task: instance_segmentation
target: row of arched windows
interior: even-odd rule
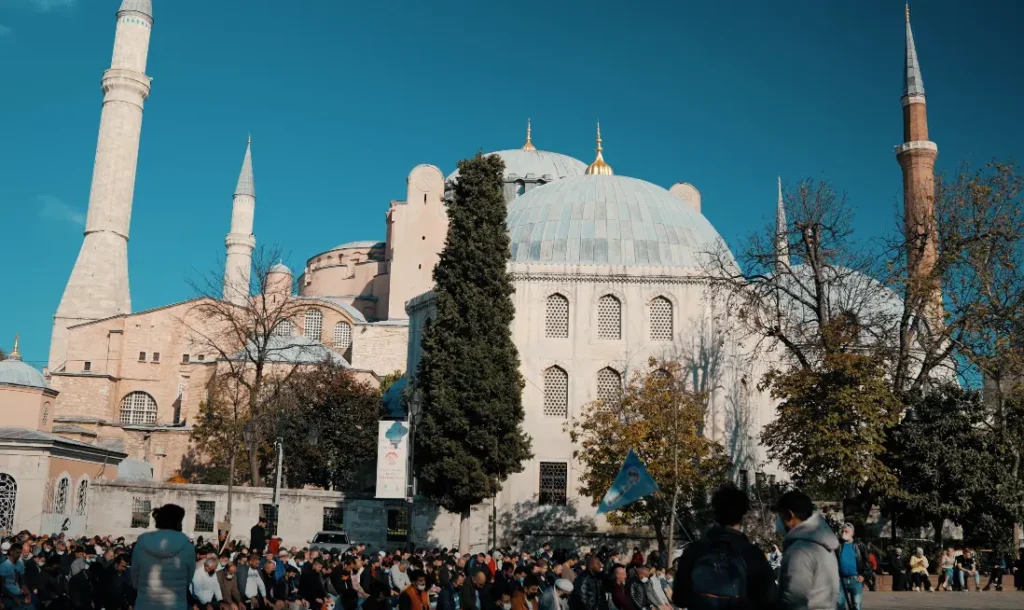
[[[55,480],[48,483],[44,500],[44,513],[63,515],[71,515],[72,511],[76,515],[82,516],[87,515],[90,480],[84,476],[80,479],[75,489],[74,495],[72,495],[72,484],[70,476],[65,473]],[[12,477],[10,479],[15,495],[17,490],[16,484]],[[14,497],[9,500],[13,511]]]
[[[597,335],[599,339],[610,340],[620,340],[622,336],[622,303],[616,296],[608,294],[601,297],[597,303]],[[545,337],[556,339],[568,338],[570,331],[570,300],[562,294],[554,293],[547,297],[545,316]],[[673,305],[669,299],[659,296],[651,300],[648,305],[649,338],[653,341],[672,341],[674,332]]]
[[[318,342],[322,342],[323,336],[323,315],[321,311],[312,308],[304,314],[303,337]],[[332,344],[335,349],[346,350],[352,345],[352,325],[346,321],[339,321],[333,329]],[[291,336],[295,334],[295,324],[290,320],[282,320],[273,331],[278,336]]]
[[[546,417],[567,418],[569,409],[569,376],[567,371],[556,365],[543,370],[543,412]],[[596,378],[596,398],[607,407],[615,402],[622,393],[623,385],[622,376],[620,372],[610,367],[605,367],[598,371]]]

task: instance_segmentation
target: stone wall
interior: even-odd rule
[[[358,369],[369,369],[381,376],[397,371],[406,371],[409,329],[405,323],[377,323],[368,325],[358,325],[353,328],[352,349],[352,366]]]

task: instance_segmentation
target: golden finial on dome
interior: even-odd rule
[[[527,124],[527,130],[526,141],[522,148],[524,150],[535,151],[536,149],[531,140],[531,123],[528,117]]]
[[[906,2],[905,7],[905,17],[907,22],[909,23],[910,19],[910,11],[909,2]]]
[[[603,153],[602,141],[600,129],[600,124],[598,121],[597,128],[596,151],[597,155],[595,160],[587,169],[585,173],[588,175],[613,175],[612,167],[604,161],[602,151]]]
[[[16,334],[12,351],[8,354],[7,359],[14,360],[20,360],[21,356],[19,352],[19,336],[20,335]]]

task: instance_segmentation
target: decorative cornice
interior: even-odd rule
[[[923,95],[912,95],[908,96],[902,96],[901,101],[902,106],[907,106],[911,104],[926,104],[926,97]]]
[[[570,283],[614,283],[637,284],[660,284],[699,285],[707,283],[707,279],[700,276],[646,275],[618,274],[570,274],[547,272],[529,271],[525,272],[511,272],[512,281],[532,281]]]
[[[929,141],[911,141],[895,146],[895,154],[899,155],[905,152],[915,150],[925,150],[934,152],[937,154],[938,151],[936,143]]]

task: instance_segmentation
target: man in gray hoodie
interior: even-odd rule
[[[821,514],[814,512],[813,505],[809,497],[798,491],[790,491],[783,495],[776,504],[777,530],[784,535],[782,564],[779,584],[781,605],[788,610],[833,610],[837,607],[840,585],[839,571],[835,551],[839,546],[839,541]]]

